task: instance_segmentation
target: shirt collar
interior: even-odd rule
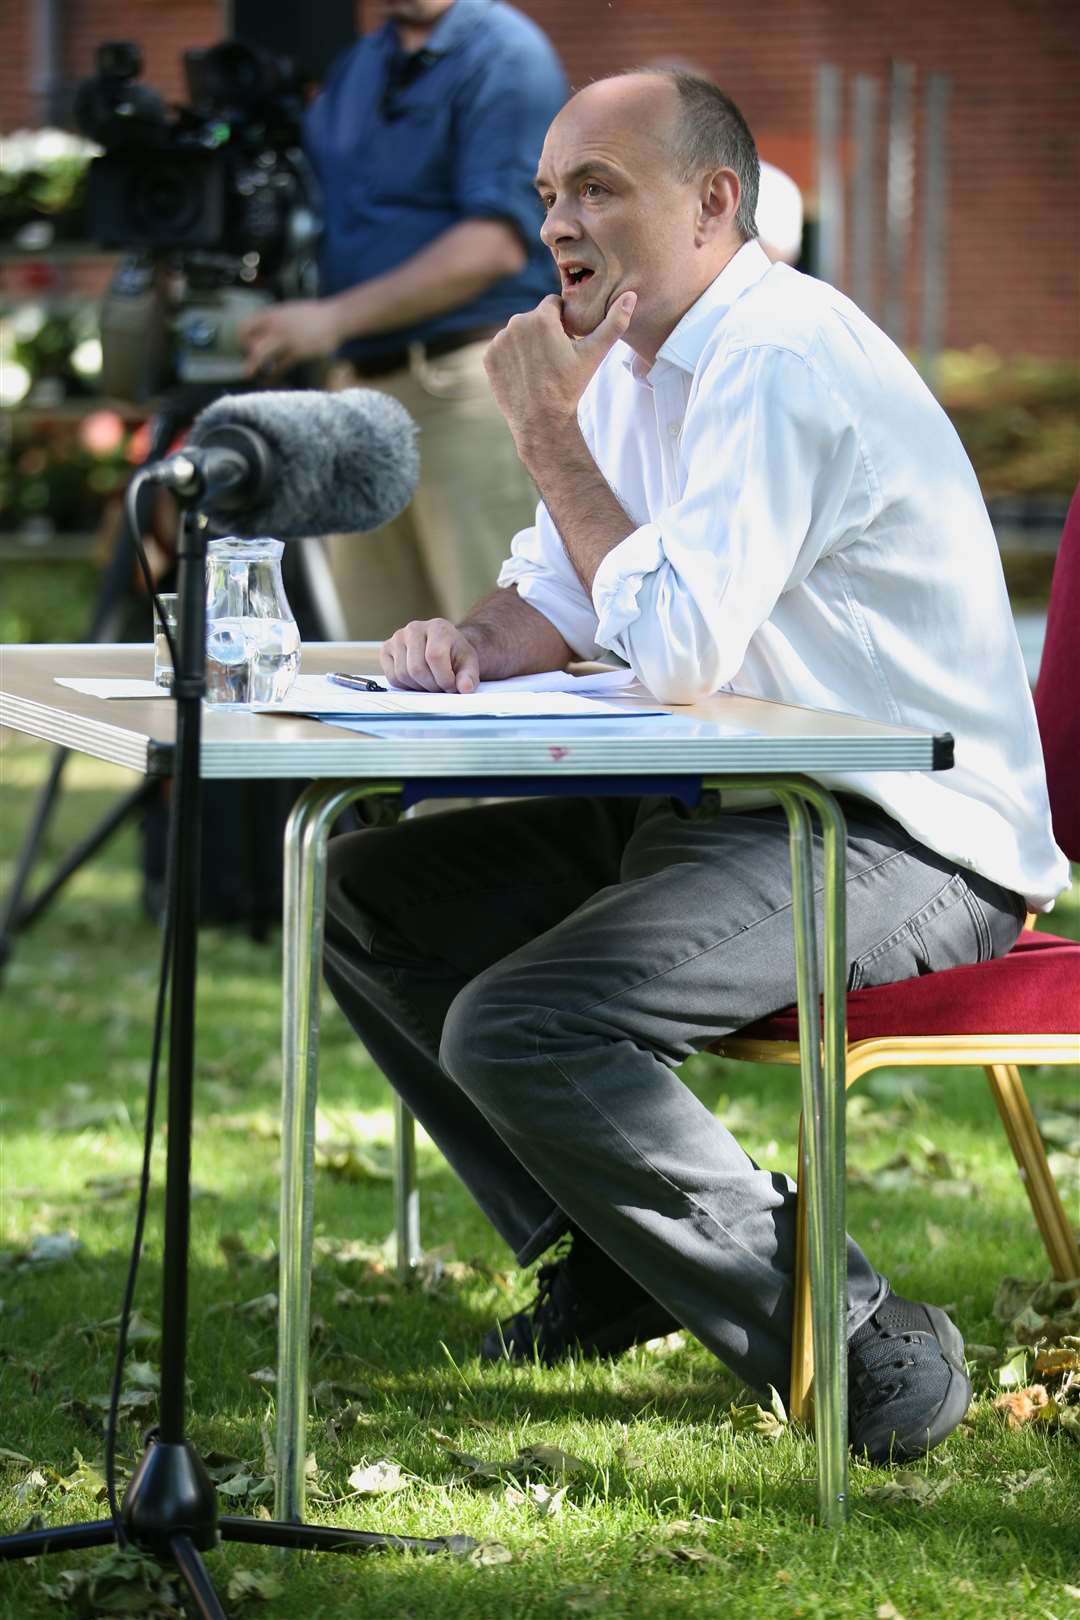
[[[656,366],[663,362],[693,373],[718,322],[745,291],[760,280],[771,267],[771,262],[755,238],[743,244],[677,324],[658,351]],[[646,369],[628,347],[624,362],[637,378],[651,377],[655,368]]]
[[[490,9],[493,0],[454,0],[453,4],[442,14],[422,48],[423,52],[434,57],[445,55],[457,45],[478,23],[484,13]]]

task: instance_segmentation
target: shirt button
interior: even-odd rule
[[[680,429],[677,424],[668,424],[668,433],[673,438],[678,436]]]

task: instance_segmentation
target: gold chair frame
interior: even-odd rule
[[[1060,1282],[1080,1277],[1080,1247],[1051,1172],[1046,1153],[1018,1068],[1025,1064],[1076,1066],[1080,1060],[1080,1038],[1073,1035],[966,1035],[874,1037],[850,1043],[846,1049],[845,1088],[850,1088],[861,1076],[881,1067],[919,1066],[936,1067],[983,1066],[1054,1274]],[[812,1408],[813,1350],[811,1327],[807,1216],[800,1175],[797,1209],[796,1257],[789,1412],[798,1420],[808,1421]],[[753,1040],[732,1035],[708,1049],[732,1060],[799,1065],[798,1042]],[[803,1121],[800,1117],[798,1164],[803,1165]]]

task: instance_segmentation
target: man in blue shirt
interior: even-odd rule
[[[323,190],[325,221],[319,298],[276,305],[248,324],[245,335],[251,372],[276,373],[304,359],[339,357],[336,382],[369,381],[403,401],[421,426],[422,479],[410,512],[368,540],[334,536],[329,551],[350,636],[383,638],[405,621],[437,613],[459,618],[486,587],[505,552],[506,537],[531,522],[535,497],[481,367],[484,346],[513,313],[529,310],[556,288],[549,256],[539,239],[541,212],[532,183],[546,128],[566,98],[567,84],[554,51],[536,25],[500,0],[383,0],[384,25],[362,39],[336,64],[307,118],[306,147]]]

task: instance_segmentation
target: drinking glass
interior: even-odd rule
[[[172,660],[164,628],[167,624],[175,645],[178,634],[178,595],[174,593],[159,593],[154,603],[154,663],[153,678],[154,684],[168,690],[172,689],[174,676]]]

